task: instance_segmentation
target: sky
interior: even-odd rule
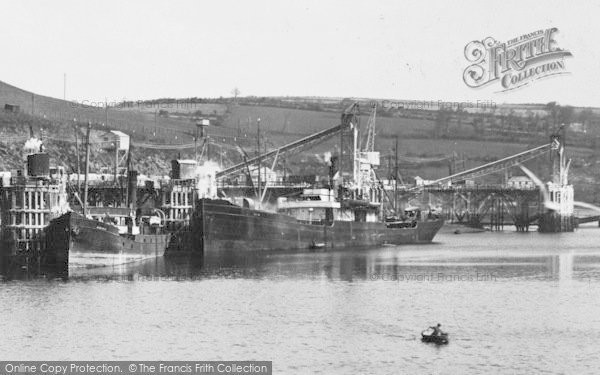
[[[66,99],[78,101],[114,101],[172,97],[209,97],[230,96],[234,87],[239,88],[241,95],[361,97],[439,101],[514,103],[546,103],[551,101],[578,106],[600,106],[600,55],[598,47],[600,35],[600,2],[584,1],[386,1],[269,0],[247,1],[111,1],[59,1],[0,0],[0,6],[4,13],[0,27],[3,44],[0,66],[0,80],[35,93],[62,98],[66,73]],[[573,54],[565,60],[565,70],[571,73],[539,80],[520,89],[502,92],[498,83],[475,89],[464,84],[463,72],[470,64],[463,54],[468,42],[491,37],[503,42],[535,30],[557,27],[556,43]]]

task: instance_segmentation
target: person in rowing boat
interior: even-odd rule
[[[432,336],[440,336],[444,335],[444,333],[441,329],[441,324],[438,323],[437,326],[434,326],[428,327],[434,330],[433,331]]]

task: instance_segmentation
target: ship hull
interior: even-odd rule
[[[110,225],[86,218],[76,213],[70,212],[52,221],[46,230],[46,241],[47,263],[53,263],[70,267],[93,267],[114,266],[162,256],[169,243],[170,234],[156,234],[120,235]]]
[[[443,224],[441,219],[414,222],[414,226],[402,228],[389,228],[382,222],[363,222],[335,221],[329,224],[314,224],[301,222],[290,216],[240,207],[226,201],[203,199],[199,201],[195,214],[194,232],[201,233],[200,240],[194,249],[210,253],[216,253],[228,251],[247,251],[310,249],[341,249],[361,247],[374,247],[388,244],[395,245],[430,243]]]

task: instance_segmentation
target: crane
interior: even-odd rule
[[[248,165],[253,165],[261,161],[275,157],[275,158],[307,146],[307,145],[321,142],[353,126],[351,120],[354,115],[355,105],[353,105],[342,114],[341,124],[305,137],[298,140],[272,150],[225,169],[216,174],[216,178],[222,178],[246,169]]]
[[[372,110],[366,127],[366,133],[365,142],[362,148],[362,152],[375,152],[375,146],[376,124],[376,120],[377,104],[373,102],[372,106]]]

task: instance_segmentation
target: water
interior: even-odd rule
[[[600,229],[591,227],[565,234],[511,233],[438,234],[434,245],[391,247],[369,250],[319,253],[275,254],[208,260],[203,264],[161,259],[118,270],[72,272],[68,281],[35,278],[6,281],[0,284],[0,352],[5,359],[134,360],[274,360],[274,373],[310,374],[405,373],[596,373],[600,362],[597,339],[600,329]],[[420,331],[439,322],[450,335],[450,345],[437,346],[420,342]]]

